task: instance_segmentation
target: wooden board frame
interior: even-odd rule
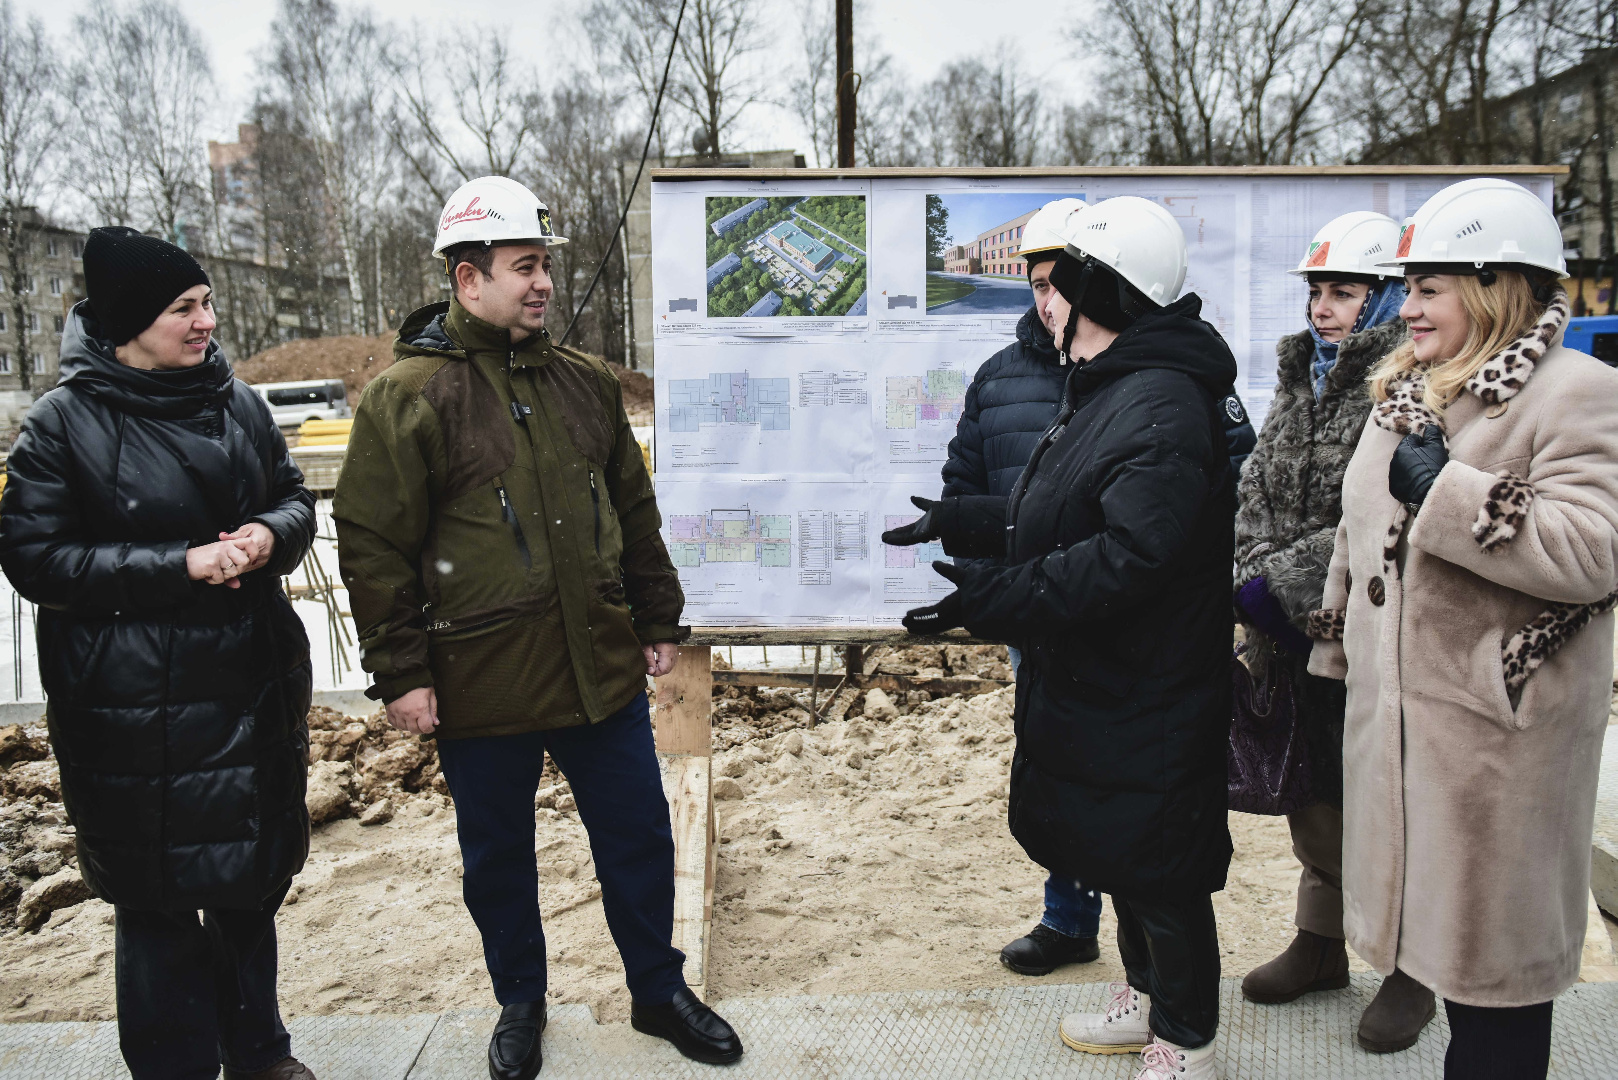
[[[652,182],[727,180],[759,181],[764,180],[980,179],[1079,177],[1151,177],[1160,176],[1226,178],[1259,177],[1298,177],[1453,176],[1459,178],[1486,176],[1568,176],[1567,165],[1414,165],[1343,165],[1329,166],[1042,166],[995,168],[921,167],[782,169],[728,168],[653,168],[649,173]]]
[[[686,954],[686,980],[699,998],[707,999],[709,948],[718,830],[711,789],[712,713],[711,649],[706,646],[681,646],[674,671],[656,681],[654,735],[669,804],[675,851],[675,893],[672,944]]]

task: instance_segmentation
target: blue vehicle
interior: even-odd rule
[[[1576,317],[1570,319],[1564,332],[1563,343],[1567,347],[1590,354],[1610,366],[1618,367],[1618,315]]]

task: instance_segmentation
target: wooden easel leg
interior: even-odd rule
[[[708,980],[708,947],[717,842],[717,824],[711,792],[712,690],[711,650],[707,647],[681,647],[674,672],[657,680],[654,732],[669,805],[675,848],[675,895],[672,943],[686,955],[685,975],[694,993],[705,999]]]

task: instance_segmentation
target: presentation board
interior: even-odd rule
[[[1236,388],[1258,427],[1274,394],[1276,341],[1306,328],[1306,284],[1290,274],[1318,228],[1341,213],[1364,208],[1406,219],[1431,195],[1467,173],[1240,170],[1110,170],[1019,174],[863,170],[851,176],[796,172],[710,179],[695,171],[653,174],[652,260],[656,353],[655,478],[668,546],[687,594],[686,621],[705,626],[887,626],[953,588],[930,568],[939,547],[886,548],[879,534],[918,517],[909,496],[935,497],[969,386],[985,360],[1012,341],[1033,300],[1017,250],[1020,227],[1035,210],[1054,198],[1146,197],[1164,205],[1183,226],[1190,254],[1185,290],[1203,298],[1202,316],[1228,341],[1240,367]],[[1509,169],[1509,176],[1551,204],[1554,174]]]

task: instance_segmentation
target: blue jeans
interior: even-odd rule
[[[673,947],[674,846],[645,694],[638,694],[629,705],[599,723],[512,735],[439,740],[440,765],[456,804],[458,836],[463,860],[463,898],[481,936],[496,999],[502,1005],[543,1000],[547,987],[546,950],[537,893],[535,797],[547,750],[568,780],[591,845],[606,921],[624,964],[627,984],[635,1003],[664,1005],[683,987],[683,953]]]
[[[1045,884],[1045,909],[1041,924],[1069,937],[1095,937],[1098,933],[1102,902],[1100,894],[1094,890],[1083,890],[1079,883],[1050,875]],[[1016,648],[1008,647],[1008,655],[1014,678],[1020,666],[1021,654]]]
[[[1069,937],[1095,937],[1098,933],[1102,902],[1100,893],[1094,890],[1084,890],[1080,883],[1050,875],[1045,884],[1045,909],[1041,924]]]

